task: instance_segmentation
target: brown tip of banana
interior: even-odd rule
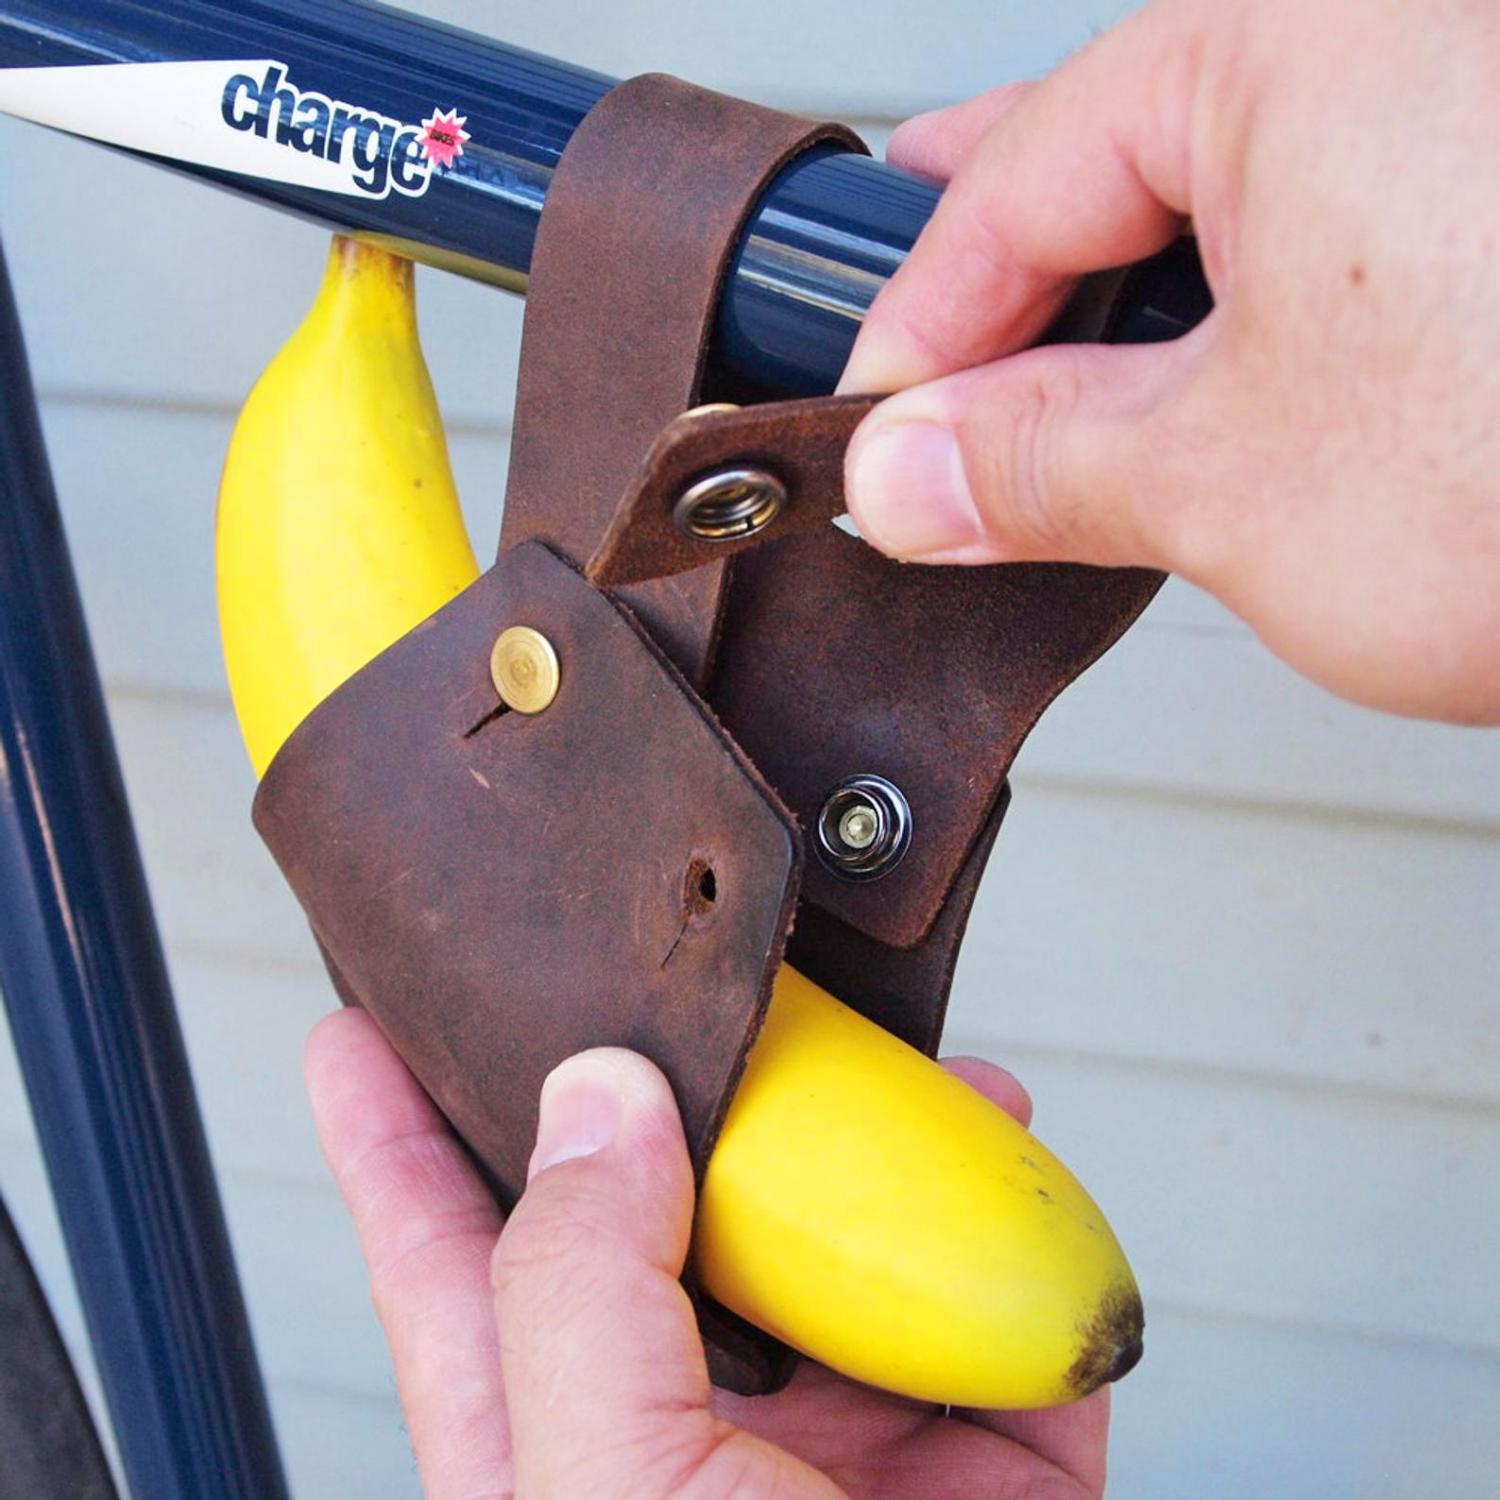
[[[1082,1327],[1082,1348],[1078,1358],[1068,1372],[1067,1381],[1071,1399],[1077,1399],[1121,1378],[1136,1366],[1143,1354],[1144,1312],[1139,1294],[1134,1286],[1115,1287],[1103,1297],[1091,1322]]]
[[[394,286],[403,291],[412,285],[414,277],[414,266],[410,259],[394,253],[372,237],[357,238],[336,233],[332,238],[331,252],[342,264],[344,276],[349,277],[367,273],[389,278]]]

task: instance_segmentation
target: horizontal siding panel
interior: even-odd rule
[[[1021,779],[979,895],[962,953],[947,1034],[953,1043],[1081,1051],[1195,1069],[1265,1074],[1404,1094],[1500,1103],[1500,848],[1500,840],[1354,820],[1330,822],[1208,805],[1082,794]]]
[[[1022,787],[982,889],[962,957],[948,1029],[948,1048],[994,1055],[1110,1058],[1172,1073],[1254,1078],[1470,1105],[1500,1103],[1500,933],[1483,915],[1500,907],[1500,859],[1490,844],[1355,825],[1330,826],[1201,808],[1125,802]],[[133,703],[119,717],[185,1028],[210,1099],[208,1119],[226,1159],[248,1170],[322,1180],[299,1089],[301,1047],[309,1026],[335,1003],[298,910],[247,822],[250,779],[224,714],[191,708],[161,715]],[[16,1088],[0,1086],[0,1134],[16,1131],[24,1110]],[[228,767],[234,776],[203,777],[205,767]],[[0,1085],[11,1078],[9,1057],[0,1060]]]
[[[1462,1500],[1489,1492],[1500,1455],[1494,1412],[1500,1405],[1500,1360],[1433,1344],[1356,1336],[1332,1329],[1205,1313],[1172,1301],[1164,1294],[1148,1306],[1148,1355],[1137,1371],[1116,1390],[1111,1492],[1112,1500],[1259,1500],[1270,1492],[1296,1500]],[[312,1195],[243,1195],[230,1183],[231,1210],[281,1440],[297,1500],[414,1500],[419,1493],[384,1353],[359,1269],[338,1226],[312,1224],[306,1206]],[[16,1149],[0,1148],[0,1178],[27,1229],[42,1211],[40,1171]],[[268,1233],[247,1229],[246,1214],[284,1215],[281,1253],[267,1253]],[[38,1247],[37,1260],[51,1287],[66,1283],[56,1243],[47,1238]],[[56,1298],[75,1349],[82,1333],[66,1294]],[[330,1193],[325,1212],[339,1213]]]
[[[1500,1112],[1438,1110],[1392,1101],[1270,1087],[1255,1080],[1233,1081],[1207,1071],[1197,1076],[1076,1058],[1008,1054],[1000,1048],[997,1061],[1011,1061],[1036,1098],[1036,1130],[1098,1198],[1131,1257],[1146,1298],[1229,1312],[1500,1354],[1500,1296],[1494,1284],[1494,1248],[1500,1241]]]
[[[389,1362],[351,1224],[331,1183],[316,1189],[267,1183],[228,1172],[221,1175],[220,1188],[261,1364],[268,1380],[286,1380],[381,1399],[391,1393]],[[0,1186],[26,1236],[29,1249],[69,1345],[77,1348],[86,1337],[60,1236],[52,1216],[45,1174],[32,1144],[0,1143]]]
[[[1417,1500],[1467,1500],[1493,1494],[1500,1467],[1500,1361],[1290,1327],[1200,1316],[1160,1309],[1149,1316],[1146,1359],[1114,1390],[1109,1500]]]
[[[1369,810],[1500,828],[1500,732],[1416,723],[1344,704],[1282,666],[1228,613],[1189,585],[1173,580],[1140,623],[1046,713],[1018,761],[1019,775],[1204,796]],[[230,424],[228,416],[52,403],[44,409],[49,443],[101,667],[112,682],[168,693],[221,696],[225,691],[213,592],[213,511]],[[502,436],[459,431],[451,445],[458,482],[479,556],[493,554],[505,481],[506,449]],[[170,483],[163,484],[163,454],[170,454]]]
[[[183,948],[223,950],[261,962],[289,962],[314,970],[320,962],[300,909],[249,821],[256,783],[230,708],[224,702],[175,702],[153,698],[117,697],[112,704],[114,725],[158,919],[170,952]]]
[[[221,1169],[325,1189],[330,1182],[317,1142],[302,1081],[302,1055],[307,1033],[318,1019],[338,1005],[325,973],[311,965],[273,968],[180,953],[170,960],[175,996],[213,1157]],[[16,1061],[0,1024],[0,1142],[19,1143],[32,1139],[29,1109]]]
[[[1389,812],[1420,819],[1452,820],[1500,830],[1500,731],[1420,722],[1382,714],[1347,703],[1300,677],[1263,647],[1244,626],[1200,592],[1174,580],[1151,610],[1101,661],[1061,695],[1040,722],[1017,762],[1018,782],[1031,774],[1108,787],[1149,788],[1213,797]]]
[[[1500,1356],[1500,1296],[1495,1292],[1493,1248],[1500,1240],[1500,1117],[1458,1116],[1255,1088],[1226,1089],[1213,1080],[1163,1079],[1124,1068],[1102,1068],[1032,1060],[1021,1070],[1038,1097],[1038,1129],[1097,1195],[1128,1249],[1147,1297],[1239,1314],[1412,1340]],[[230,1175],[225,1187],[232,1223],[259,1314],[258,1328],[270,1369],[303,1372],[323,1384],[352,1380],[348,1351],[376,1349],[377,1333],[363,1298],[338,1290],[357,1270],[353,1239],[333,1193]],[[355,1362],[366,1390],[381,1367],[362,1358]]]
[[[1103,1205],[1129,1251],[1148,1300],[1500,1355],[1500,1299],[1494,1287],[1493,1248],[1500,1240],[1500,1112],[1441,1110],[1155,1070],[1001,1049],[996,1057],[1013,1065],[1038,1100],[1037,1133],[1070,1164]],[[257,1329],[272,1372],[368,1390],[375,1329],[363,1300],[338,1290],[350,1279],[362,1286],[353,1235],[330,1184],[273,1179],[236,1169],[231,1159],[223,1181],[229,1216],[258,1314]],[[273,1077],[247,1064],[228,1077],[199,1057],[199,1085],[206,1100],[225,1088],[261,1098],[301,1088],[297,1072]],[[0,1146],[0,1165],[30,1150],[23,1142]]]
[[[269,1324],[254,1251],[238,1245],[241,1270],[263,1364],[276,1432],[293,1500],[419,1500],[421,1492],[384,1345],[369,1306],[363,1271],[341,1208],[330,1187],[320,1200],[328,1232],[314,1235],[308,1253],[325,1271],[319,1294],[331,1299],[329,1313],[312,1301],[301,1302],[288,1322],[305,1330],[310,1344],[286,1346]],[[98,1379],[43,1171],[31,1144],[0,1143],[0,1185],[43,1283],[112,1461],[118,1462]],[[364,1385],[350,1389],[345,1378],[351,1369],[369,1373]],[[232,1182],[228,1191],[231,1220],[236,1216],[237,1199]],[[314,1294],[305,1276],[298,1295]],[[318,1385],[315,1375],[332,1376],[333,1384]],[[271,1309],[275,1318],[286,1317],[284,1304]],[[314,1343],[327,1355],[308,1357]],[[305,1230],[296,1236],[299,1244],[310,1245]],[[231,1230],[238,1243],[244,1236],[232,1222]]]
[[[316,1021],[339,1006],[330,982],[320,966],[273,969],[184,954],[171,964],[177,1001],[213,1155],[222,1169],[325,1189],[331,1182],[318,1144],[303,1082],[302,1065],[306,1036]]]
[[[52,466],[106,677],[167,692],[222,693],[225,689],[214,610],[213,546],[215,501],[233,423],[231,411],[205,412],[130,403],[118,404],[54,397],[43,402],[43,418]],[[498,536],[508,458],[506,434],[457,426],[449,439],[454,472],[477,555],[492,557]],[[1245,628],[1194,588],[1173,580],[1150,609],[1144,624],[1248,640]],[[142,579],[168,579],[174,587],[142,594]]]
[[[214,542],[217,494],[232,423],[228,416],[48,403],[43,410],[48,448],[95,647],[105,679],[162,691],[228,698],[216,608]],[[508,450],[502,435],[458,432],[450,440],[450,453],[477,555],[488,561],[497,545]]]
[[[268,1392],[292,1500],[422,1500],[422,1491],[406,1430],[393,1391],[380,1398],[310,1387],[294,1381],[271,1380]]]
[[[1147,1065],[1271,1077],[1443,1101],[1500,1102],[1500,932],[1483,915],[1500,907],[1500,856],[1489,841],[1357,823],[1329,824],[1206,807],[1081,795],[1022,784],[979,897],[961,961],[947,1036],[952,1050],[1102,1055]],[[171,943],[179,1006],[200,1067],[212,1066],[221,1080],[213,1092],[241,1102],[243,1115],[226,1119],[221,1143],[239,1165],[266,1171],[317,1166],[296,1086],[274,1096],[275,1119],[256,1089],[235,1087],[238,1074],[295,1080],[305,1031],[334,1002],[300,914],[247,821],[252,783],[226,712],[212,708],[123,700],[118,717],[163,926]],[[13,1097],[0,1116],[21,1110]]]
[[[351,1222],[330,1182],[316,1189],[289,1186],[225,1173],[221,1186],[262,1363],[269,1379],[291,1379],[371,1397],[385,1397],[391,1390],[390,1366],[384,1338],[371,1303],[366,1275]]]
[[[749,11],[735,6],[701,6],[685,0],[581,9],[562,8],[542,0],[514,0],[500,12],[478,0],[419,0],[410,9],[622,78],[641,71],[667,70],[710,86],[791,108],[895,117],[965,97],[1001,82],[1042,72],[1133,7],[1121,0],[1011,0],[1000,6],[953,0],[916,8],[893,0],[874,0],[855,11],[838,4],[801,5],[784,0]]]
[[[1314,818],[1029,785],[1023,779],[982,889],[961,966],[951,1035],[1004,1038],[1052,1049],[1085,1048],[1197,1067],[1248,1070],[1445,1099],[1500,1100],[1500,931],[1485,917],[1500,903],[1500,844],[1451,830]],[[162,925],[174,950],[215,951],[315,970],[317,961],[299,911],[248,823],[254,783],[226,706],[118,696],[116,723]],[[299,999],[299,1023],[314,1002]]]
[[[1260,1500],[1273,1493],[1287,1500],[1461,1500],[1489,1493],[1500,1458],[1493,1417],[1500,1404],[1500,1369],[1493,1360],[1173,1312],[1152,1316],[1150,1356],[1114,1394],[1110,1500]],[[379,1399],[272,1381],[270,1395],[295,1500],[418,1500],[420,1489],[395,1395]]]

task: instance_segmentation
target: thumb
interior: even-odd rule
[[[869,543],[899,560],[938,563],[1060,561],[1176,568],[1190,542],[1192,490],[1181,437],[1166,430],[1175,424],[1176,394],[1199,342],[1198,331],[1172,343],[1136,346],[1060,345],[1039,348],[902,391],[879,404],[856,432],[846,456],[845,486],[849,514]]]
[[[602,1049],[577,1055],[554,1070],[542,1090],[538,1136],[528,1187],[499,1240],[493,1263],[493,1281],[519,1494],[591,1500],[598,1496],[667,1494],[710,1459],[725,1430],[706,1410],[711,1386],[690,1303],[678,1280],[687,1251],[693,1207],[692,1174],[678,1114],[667,1081],[651,1063],[627,1051]]]

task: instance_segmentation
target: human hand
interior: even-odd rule
[[[1065,1408],[1017,1413],[953,1411],[882,1394],[805,1361],[786,1391],[753,1400],[711,1389],[689,1302],[679,1283],[693,1211],[691,1170],[675,1105],[662,1074],[642,1058],[613,1049],[586,1053],[562,1065],[546,1082],[530,1184],[507,1225],[432,1103],[364,1012],[350,1009],[324,1019],[308,1043],[308,1079],[322,1144],[357,1227],[427,1500],[834,1500],[1096,1500],[1103,1490],[1108,1390]],[[1012,1076],[989,1064],[965,1058],[948,1066],[1026,1124],[1031,1102]]]
[[[848,460],[849,511],[867,539],[894,556],[933,562],[1047,560],[1150,565],[1180,573],[1220,597],[1293,666],[1342,695],[1386,710],[1500,724],[1500,8],[1481,0],[1156,0],[1034,85],[1015,86],[908,122],[891,139],[890,160],[949,185],[932,221],[867,317],[840,389],[902,393],[881,405],[856,435]],[[1028,350],[1082,273],[1136,260],[1166,245],[1191,222],[1217,305],[1207,321],[1175,343],[1131,347],[1059,346]]]

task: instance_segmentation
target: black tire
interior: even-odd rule
[[[118,1500],[118,1494],[73,1367],[42,1290],[4,1203],[0,1198],[0,1500]]]

